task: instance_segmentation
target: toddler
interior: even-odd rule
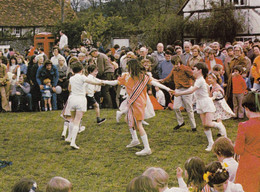
[[[51,94],[52,89],[51,80],[47,78],[48,79],[45,79],[43,80],[44,86],[42,90],[41,89],[42,93],[42,95],[44,102],[44,106],[46,112],[48,110],[48,106],[49,104],[49,108],[50,112],[52,110],[52,106],[51,102],[52,92]]]

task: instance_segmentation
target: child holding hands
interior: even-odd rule
[[[216,109],[212,100],[209,96],[209,87],[205,80],[206,76],[207,78],[208,70],[207,65],[204,63],[198,63],[194,65],[193,70],[193,75],[196,79],[193,87],[185,91],[175,91],[174,94],[177,98],[177,96],[186,95],[190,94],[194,92],[195,93],[196,103],[197,113],[199,113],[204,127],[204,131],[206,135],[208,141],[208,145],[206,149],[204,150],[208,151],[211,151],[214,142],[213,140],[212,133],[210,128],[212,127],[217,128],[221,131],[219,132],[225,132],[225,128],[222,123],[213,121],[213,116]]]

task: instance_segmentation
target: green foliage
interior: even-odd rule
[[[190,21],[186,22],[184,26],[184,30],[187,34],[191,34],[195,36],[199,42],[201,38],[206,38],[214,40],[216,40],[223,43],[228,42],[232,42],[234,39],[237,33],[242,31],[243,30],[244,22],[244,17],[240,15],[239,11],[234,9],[236,8],[233,5],[229,3],[221,5],[215,3],[211,3],[212,9],[213,10],[209,13],[209,17],[197,19],[191,19]]]
[[[96,125],[95,110],[88,110],[83,117],[82,125],[86,126],[86,130],[78,135],[76,143],[80,146],[80,150],[73,150],[60,138],[63,127],[63,120],[60,116],[60,111],[29,113],[5,113],[1,114],[0,128],[0,160],[12,161],[13,165],[1,169],[0,174],[1,181],[0,186],[1,191],[11,191],[11,187],[22,178],[31,178],[37,181],[40,191],[45,191],[45,186],[50,179],[55,176],[61,176],[70,180],[73,184],[73,191],[80,192],[117,192],[125,191],[127,184],[135,177],[143,173],[145,169],[152,166],[157,167],[161,167],[169,173],[170,177],[169,187],[178,186],[176,175],[176,168],[180,165],[183,169],[185,161],[192,156],[198,156],[203,159],[206,164],[218,158],[211,152],[206,152],[207,140],[201,125],[201,121],[198,114],[195,114],[198,132],[196,133],[191,132],[186,113],[183,113],[187,124],[179,130],[174,132],[172,128],[177,124],[174,111],[156,111],[156,116],[148,121],[150,125],[145,127],[153,153],[149,156],[143,157],[136,156],[135,153],[143,148],[142,145],[128,150],[125,146],[130,143],[131,137],[127,125],[122,119],[120,123],[116,123],[115,118],[115,114],[116,110],[111,110],[101,109],[101,116],[107,118],[106,122],[100,126]],[[230,139],[234,142],[236,136],[238,121],[230,120],[226,120],[224,123],[227,129],[227,133]],[[212,129],[214,138],[216,140],[217,129]]]

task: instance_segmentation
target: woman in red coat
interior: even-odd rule
[[[214,66],[217,64],[219,64],[223,66],[224,69],[224,67],[223,62],[219,59],[215,57],[215,50],[211,49],[208,53],[208,59],[205,59],[205,63],[207,64],[209,72],[210,71],[212,71]]]
[[[240,159],[236,176],[235,183],[241,183],[245,192],[260,192],[260,93],[251,92],[243,98],[243,107],[245,107],[246,114],[249,120],[245,122],[239,123],[238,128],[238,132],[235,144],[235,153],[240,155]]]

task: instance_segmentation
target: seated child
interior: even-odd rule
[[[214,191],[219,192],[244,192],[243,188],[241,184],[235,184],[229,181],[229,173],[226,169],[226,165],[227,166],[224,162],[223,166],[220,162],[214,161],[216,162],[211,162],[206,168],[206,172],[203,177],[204,177],[205,181],[213,188],[214,188]]]
[[[158,102],[161,106],[165,107],[166,102],[165,97],[165,96],[162,90],[161,91],[159,87],[155,87],[156,93],[156,98]]]
[[[234,182],[235,180],[237,170],[238,166],[238,162],[233,158],[234,154],[234,147],[231,140],[229,138],[221,137],[214,142],[213,147],[213,151],[216,155],[220,163],[225,163],[229,166],[226,168],[229,173],[229,181]]]
[[[35,192],[39,191],[37,189],[37,184],[34,180],[25,178],[22,179],[13,186],[12,191],[13,192]]]
[[[64,178],[60,177],[56,177],[58,176],[54,177],[48,182],[46,189],[46,192],[62,192],[60,191],[65,192],[71,192],[73,187],[72,186],[71,182],[68,180]]]
[[[176,187],[168,188],[169,176],[167,172],[161,168],[154,167],[150,167],[142,174],[145,176],[147,176],[151,178],[155,187],[161,192],[185,192],[187,189],[187,187],[184,181],[183,182],[182,173],[181,175],[180,173],[178,177],[178,171],[177,170],[177,174],[179,185],[182,187],[178,188]]]
[[[159,190],[154,186],[151,178],[147,176],[142,176],[144,175],[137,177],[136,176],[133,180],[129,181],[131,182],[127,185],[126,192],[159,192]]]
[[[97,123],[100,124],[101,124],[107,120],[104,118],[100,118],[100,110],[99,105],[94,96],[95,92],[96,91],[101,88],[99,87],[101,86],[89,84],[86,84],[87,100],[90,106],[92,105],[94,108],[96,113]],[[98,69],[96,65],[93,64],[88,66],[88,73],[89,75],[87,77],[92,80],[96,80],[96,76],[98,73]]]

